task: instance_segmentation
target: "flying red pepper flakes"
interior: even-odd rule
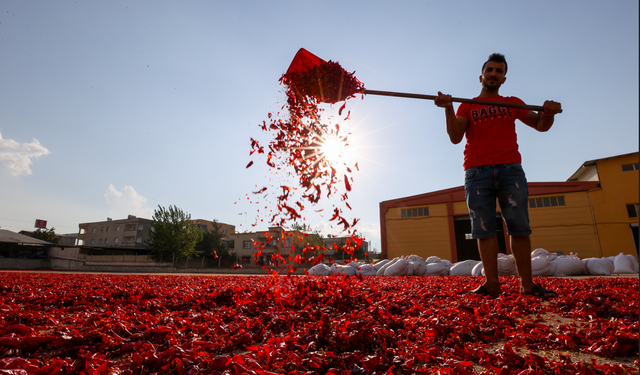
[[[463,293],[481,282],[480,278],[447,276],[431,277],[268,277],[257,276],[233,277],[0,272],[0,373],[17,374],[140,374],[167,373],[186,374],[297,373],[301,374],[386,373],[499,374],[638,374],[638,278],[537,278],[537,282],[560,293],[560,297],[546,301],[518,294],[518,277],[503,277],[503,295],[494,299]],[[569,323],[556,323],[540,318],[551,315],[573,318]],[[592,360],[571,359],[572,353],[591,353]],[[609,360],[615,357],[632,361]]]
[[[280,83],[284,85],[286,96],[285,114],[281,118],[278,114],[268,113],[268,120],[261,124],[260,128],[271,136],[268,145],[263,146],[252,137],[250,141],[251,148],[250,155],[266,155],[266,163],[272,173],[276,171],[293,177],[296,186],[280,185],[281,193],[271,205],[277,209],[271,216],[269,222],[274,226],[287,227],[287,223],[302,219],[307,203],[311,206],[318,204],[324,198],[331,200],[333,196],[342,196],[341,203],[351,210],[347,200],[346,192],[351,191],[352,186],[348,176],[344,174],[342,187],[333,161],[325,158],[321,148],[326,139],[333,138],[345,145],[349,144],[348,135],[341,134],[339,125],[332,126],[322,123],[322,112],[321,103],[333,103],[346,101],[340,109],[340,116],[348,100],[364,90],[363,84],[355,77],[353,72],[349,73],[336,62],[323,60],[301,48],[287,72],[280,78]],[[333,203],[335,210],[331,220],[356,239],[357,235],[354,227],[359,219],[345,218],[342,210]],[[346,165],[347,174],[352,170]],[[293,190],[297,190],[297,194],[291,194]],[[257,193],[265,192],[264,188]],[[253,160],[247,166],[252,166]]]

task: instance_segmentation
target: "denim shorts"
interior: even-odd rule
[[[524,171],[520,163],[507,164],[472,167],[465,170],[465,194],[471,220],[472,238],[477,239],[489,238],[496,235],[496,198],[501,208],[501,213],[507,228],[507,234],[514,236],[527,236],[531,234],[528,211],[528,186]]]

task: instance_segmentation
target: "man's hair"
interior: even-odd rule
[[[482,72],[483,72],[486,65],[489,61],[500,63],[504,63],[505,67],[505,75],[506,75],[508,68],[508,67],[504,54],[494,53],[488,57],[487,61],[483,64],[482,68]]]

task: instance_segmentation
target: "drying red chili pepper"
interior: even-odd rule
[[[189,276],[28,273],[0,272],[0,373],[29,374],[141,374],[164,373],[182,374],[298,373],[303,374],[346,373],[412,373],[563,374],[638,374],[638,278],[574,279],[539,278],[535,281],[559,292],[560,297],[547,301],[519,295],[518,277],[503,277],[503,294],[497,298],[487,298],[463,293],[482,281],[473,277],[339,277]],[[592,352],[594,360],[582,361],[569,358],[568,353]],[[607,360],[611,357],[626,357],[636,361],[633,366]],[[569,323],[549,322],[547,315],[574,319]],[[590,303],[596,294],[606,309]],[[544,354],[557,349],[561,354]]]
[[[276,201],[270,204],[276,209],[270,215],[269,221],[273,225],[285,227],[293,220],[302,219],[306,206],[301,200],[306,201],[312,206],[319,203],[324,195],[329,200],[333,194],[343,197],[341,203],[351,210],[346,193],[352,189],[350,177],[344,174],[343,183],[344,193],[340,192],[341,186],[333,160],[328,160],[323,153],[322,146],[327,139],[332,138],[348,145],[348,137],[340,133],[340,126],[336,124],[333,128],[322,122],[322,112],[321,103],[334,103],[352,98],[364,89],[363,84],[355,77],[353,72],[349,73],[336,62],[323,60],[301,48],[289,69],[280,79],[285,88],[286,98],[286,110],[284,115],[268,113],[268,121],[263,122],[260,128],[270,134],[269,145],[263,146],[254,138],[250,139],[251,155],[264,154],[267,147],[265,164],[274,172],[293,177],[296,186],[281,186],[284,193],[276,197]],[[346,218],[338,214],[329,221],[337,220],[336,224],[353,237],[358,237],[354,228],[359,219]],[[332,203],[337,212],[341,212],[336,203]],[[345,107],[346,101],[339,110],[339,116]],[[351,173],[351,169],[347,167],[347,173]],[[265,188],[256,193],[265,192]],[[248,164],[247,168],[252,165],[253,161]],[[291,193],[297,189],[296,195]]]

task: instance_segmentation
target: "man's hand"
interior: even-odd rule
[[[534,111],[530,111],[520,120],[524,123],[528,125],[541,132],[545,132],[549,130],[553,124],[555,115],[561,112],[561,104],[557,102],[548,100],[543,103],[543,111],[536,113]]]
[[[437,96],[434,100],[434,104],[439,107],[445,108],[446,129],[452,143],[457,144],[461,141],[464,136],[467,126],[467,119],[463,117],[457,117],[452,102],[452,97],[439,91]]]
[[[438,96],[434,99],[434,104],[439,107],[445,108],[454,106],[453,105],[451,99],[451,95],[447,95],[442,93],[443,92],[438,92]]]
[[[548,100],[544,102],[543,107],[543,111],[538,114],[542,115],[553,116],[559,113],[562,111],[560,103],[553,101]]]

